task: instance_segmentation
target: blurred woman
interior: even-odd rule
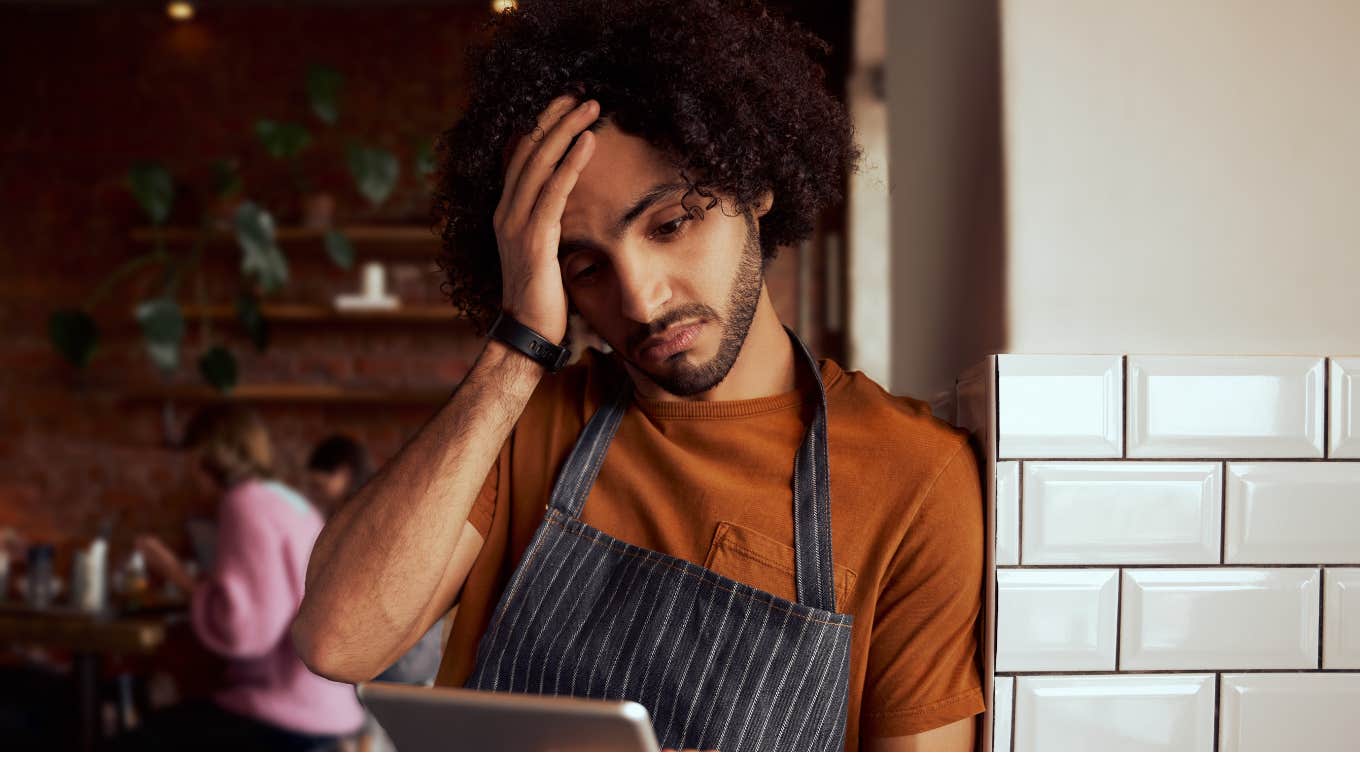
[[[192,625],[199,640],[209,649],[229,659],[228,684],[207,701],[185,703],[154,716],[128,745],[133,748],[191,750],[331,750],[362,726],[364,715],[351,686],[326,680],[311,673],[298,658],[289,639],[289,628],[301,601],[308,557],[324,519],[303,496],[273,478],[271,441],[262,420],[252,411],[237,404],[212,406],[198,413],[188,424],[184,442],[199,481],[218,495],[218,533],[214,566],[197,581],[162,541],[150,536],[137,540],[149,568],[191,594]]]

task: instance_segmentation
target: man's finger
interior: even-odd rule
[[[553,100],[539,116],[534,130],[529,134],[518,136],[508,142],[505,150],[509,158],[506,166],[505,179],[500,205],[508,211],[519,183],[519,179],[524,163],[538,142],[528,139],[538,130],[546,137],[547,131],[579,103],[576,97],[571,95],[563,95]]]

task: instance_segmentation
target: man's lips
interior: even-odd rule
[[[651,336],[638,348],[638,355],[647,362],[658,363],[677,353],[687,350],[693,345],[701,330],[704,322],[700,320],[672,327],[663,332]]]

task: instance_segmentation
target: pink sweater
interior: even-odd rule
[[[310,672],[296,655],[290,639],[290,627],[302,598],[308,557],[323,524],[320,514],[301,495],[279,482],[251,480],[237,485],[225,494],[219,508],[219,525],[215,567],[192,594],[192,620],[198,638],[210,649],[233,660],[229,668],[229,685],[213,697],[222,708],[296,732],[315,735],[341,735],[355,732],[365,720],[352,686],[329,681]]]

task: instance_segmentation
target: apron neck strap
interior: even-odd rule
[[[792,331],[784,327],[795,348],[795,356],[805,363],[816,386],[815,410],[794,461],[793,490],[794,505],[795,579],[798,603],[834,612],[835,606],[829,494],[829,467],[827,455],[827,402],[818,364],[810,351]],[[619,378],[602,406],[589,420],[559,473],[548,506],[578,520],[600,469],[606,452],[634,394],[631,379],[625,371]]]

